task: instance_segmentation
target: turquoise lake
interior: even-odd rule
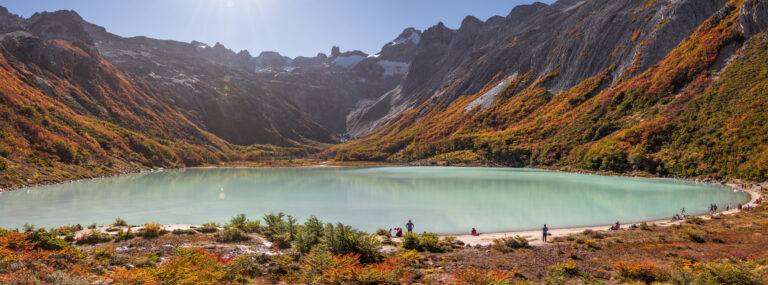
[[[305,168],[193,168],[140,173],[124,176],[29,188],[0,194],[0,227],[15,228],[27,223],[47,227],[75,224],[109,224],[118,216],[133,224],[142,224],[147,222],[199,224],[212,221],[224,223],[233,215],[244,213],[251,218],[260,218],[268,212],[284,212],[298,218],[301,223],[312,213],[327,222],[341,222],[369,232],[403,226],[411,218],[417,232],[425,231],[445,234],[468,233],[473,226],[482,232],[536,229],[546,222],[551,228],[610,224],[618,221],[625,223],[669,218],[685,206],[687,215],[707,213],[709,203],[717,203],[723,210],[726,203],[743,203],[750,199],[748,195],[723,186],[674,180],[618,177],[565,173],[534,169],[451,167],[309,167]]]

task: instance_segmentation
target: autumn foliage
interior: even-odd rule
[[[707,20],[657,64],[636,75],[634,66],[621,71],[614,66],[558,94],[552,94],[545,88],[547,79],[557,76],[557,70],[547,75],[524,74],[511,81],[493,104],[485,109],[465,110],[468,105],[487,90],[461,97],[446,106],[432,99],[402,115],[369,136],[329,150],[342,160],[435,161],[459,161],[476,154],[476,161],[510,166],[573,167],[598,171],[626,172],[637,171],[660,175],[724,177],[728,176],[758,180],[768,178],[768,147],[765,143],[768,126],[767,94],[768,76],[764,62],[768,57],[766,35],[761,33],[745,43],[737,24],[742,1],[730,1],[721,12]],[[735,52],[735,60],[721,71],[712,70],[718,58],[728,56],[726,47],[743,44],[743,48]],[[493,86],[501,80],[498,76],[486,86]],[[622,74],[617,81],[611,82],[618,72]],[[642,44],[636,59],[642,58]]]

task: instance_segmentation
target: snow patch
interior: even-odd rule
[[[404,44],[411,42],[415,44],[418,44],[420,40],[420,36],[416,33],[415,32],[411,33],[409,37],[405,38],[399,38],[389,44],[393,45],[397,45]]]
[[[395,75],[404,74],[408,71],[409,67],[408,63],[390,61],[386,60],[382,60],[378,62],[378,66],[379,65],[385,69],[384,75]]]
[[[473,101],[465,108],[465,112],[471,111],[479,106],[481,111],[489,107],[495,102],[496,98],[510,83],[513,80],[518,76],[518,72],[508,76],[491,89],[481,95]]]
[[[349,56],[341,56],[333,60],[333,63],[338,66],[343,66],[341,67],[349,68],[353,67],[358,64],[358,63],[364,59],[364,56],[358,55],[353,55]]]
[[[581,1],[563,10],[564,12],[568,12],[575,9],[579,7],[585,3],[585,1]]]

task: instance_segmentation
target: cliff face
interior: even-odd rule
[[[765,92],[766,70],[766,1],[597,1],[560,1],[552,5],[534,5],[515,9],[506,20],[495,18],[483,24],[469,17],[458,31],[451,31],[439,25],[425,31],[417,54],[403,83],[369,109],[381,113],[385,119],[364,127],[378,129],[368,136],[331,150],[339,159],[444,162],[480,161],[515,166],[557,166],[621,172],[636,171],[683,176],[711,175],[766,179],[768,160],[768,145],[765,141],[768,130],[768,96]],[[504,30],[493,35],[476,32],[495,29]],[[462,35],[475,35],[474,41],[462,41]],[[427,76],[418,70],[426,70],[434,76]],[[466,51],[469,42],[475,53]]]
[[[546,82],[546,89],[552,94],[557,94],[613,65],[618,68],[611,75],[611,84],[624,76],[637,74],[657,63],[671,50],[705,20],[723,6],[726,0],[649,1],[645,0],[620,1],[600,0],[581,1],[563,0],[550,5],[538,3],[514,8],[506,18],[493,17],[484,22],[470,16],[465,19],[458,30],[448,29],[441,23],[425,31],[407,75],[399,87],[354,112],[358,114],[350,123],[349,131],[355,138],[389,122],[403,112],[415,108],[434,96],[440,95],[440,99],[433,102],[443,107],[460,96],[478,93],[489,81],[513,74],[546,74],[557,72],[558,76]]]

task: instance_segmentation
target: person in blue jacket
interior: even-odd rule
[[[406,228],[408,232],[412,232],[412,231],[414,227],[414,225],[410,219],[406,225]]]

